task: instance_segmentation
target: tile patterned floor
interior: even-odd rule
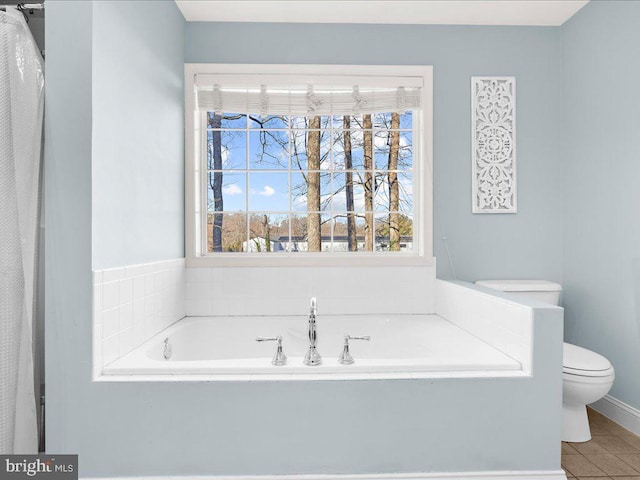
[[[582,480],[586,479],[597,480],[611,479],[616,480],[640,480],[640,438],[592,409],[588,409],[592,438],[589,442],[581,443],[574,443],[562,442],[562,467],[568,478]]]

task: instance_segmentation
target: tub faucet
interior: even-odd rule
[[[309,348],[304,358],[304,364],[312,366],[319,365],[321,364],[321,357],[316,348],[317,342],[316,322],[317,308],[317,299],[313,296],[310,301],[310,307],[308,323]]]
[[[287,361],[287,356],[283,353],[282,342],[282,336],[270,337],[264,337],[258,336],[255,340],[259,342],[270,341],[276,341],[276,352],[272,360],[272,364],[275,366],[280,366],[285,365]]]

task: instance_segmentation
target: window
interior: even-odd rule
[[[431,69],[426,67],[350,67],[201,65],[186,65],[187,91],[186,105],[187,203],[187,258],[190,264],[282,265],[383,262],[389,264],[411,264],[431,261],[431,147]]]

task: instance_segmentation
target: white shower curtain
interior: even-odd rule
[[[32,328],[35,309],[35,285],[39,208],[39,181],[40,177],[44,82],[42,58],[22,14],[8,6],[6,12],[0,11],[0,454],[37,452],[36,400],[34,394]]]

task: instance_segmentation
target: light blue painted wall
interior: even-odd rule
[[[592,1],[563,26],[562,33],[563,82],[564,186],[564,295],[566,340],[594,350],[608,357],[616,369],[616,379],[610,394],[635,408],[640,408],[640,291],[640,94],[638,79],[640,75],[640,2],[596,2]]]
[[[91,96],[92,3],[58,0],[47,2],[46,42],[52,49],[47,51],[45,93],[44,147],[45,252],[45,342],[46,390],[46,432],[49,452],[71,452],[73,448],[66,433],[76,413],[91,408],[86,394],[91,373],[91,334],[92,290],[91,261],[91,150],[92,127]]]
[[[442,239],[446,233],[458,278],[468,280],[487,278],[537,278],[561,281],[562,199],[560,161],[560,33],[558,28],[524,27],[478,27],[366,25],[251,24],[188,22],[186,30],[186,62],[247,63],[401,64],[434,65],[434,248],[440,278],[452,278]],[[470,77],[480,75],[515,75],[517,80],[517,122],[518,215],[472,215],[471,210]]]
[[[181,23],[173,2],[140,2],[135,9],[116,1],[109,5],[86,2],[49,1],[47,8],[48,63],[46,132],[47,272],[47,368],[48,382],[47,447],[50,452],[80,454],[81,476],[201,474],[330,473],[508,470],[543,470],[559,468],[559,370],[552,374],[561,357],[558,340],[562,327],[555,309],[536,316],[534,378],[516,379],[270,383],[91,383],[91,149],[100,162],[112,158],[107,136],[91,141],[98,121],[92,107],[92,88],[108,89],[95,74],[104,70],[111,48],[120,49],[121,56],[148,55],[157,42],[183,40],[175,32]],[[555,233],[560,219],[553,217],[555,175],[549,171],[557,160],[557,131],[552,121],[557,113],[558,33],[555,29],[278,26],[210,26],[209,34],[196,24],[187,37],[209,61],[266,61],[270,46],[280,49],[269,60],[286,62],[423,63],[435,65],[436,127],[436,185],[436,230],[449,233],[462,276],[515,276],[527,273],[556,278],[559,237],[543,234],[540,247],[530,238],[540,231]],[[469,77],[473,74],[518,75],[520,106],[521,213],[517,216],[471,217],[470,210],[469,123]],[[115,104],[108,106],[93,94],[93,101],[115,122],[149,121],[147,113],[127,107],[131,97],[108,94]],[[371,52],[372,40],[380,34],[407,42],[397,53],[382,45],[380,56]],[[145,260],[139,256],[108,257],[104,246],[98,264]],[[131,41],[127,44],[95,37],[113,33],[107,26]],[[335,37],[352,42],[349,53],[343,53]],[[115,218],[109,226],[123,234],[126,224]],[[127,160],[136,160],[137,147],[128,142]],[[175,16],[172,30],[155,15]],[[101,200],[119,205],[116,191]],[[211,55],[221,44],[228,50],[224,55]],[[146,35],[133,36],[128,28],[140,28]],[[229,42],[231,32],[245,41]],[[528,243],[518,248],[516,235]],[[196,60],[188,47],[189,61]],[[295,38],[288,51],[286,41]],[[119,111],[131,116],[125,121]],[[144,198],[147,207],[154,199]]]
[[[98,269],[184,257],[184,72],[184,19],[173,2],[127,1],[123,2],[95,1],[94,6],[93,37],[93,147],[92,162],[93,184],[92,234],[93,240],[93,268]]]

